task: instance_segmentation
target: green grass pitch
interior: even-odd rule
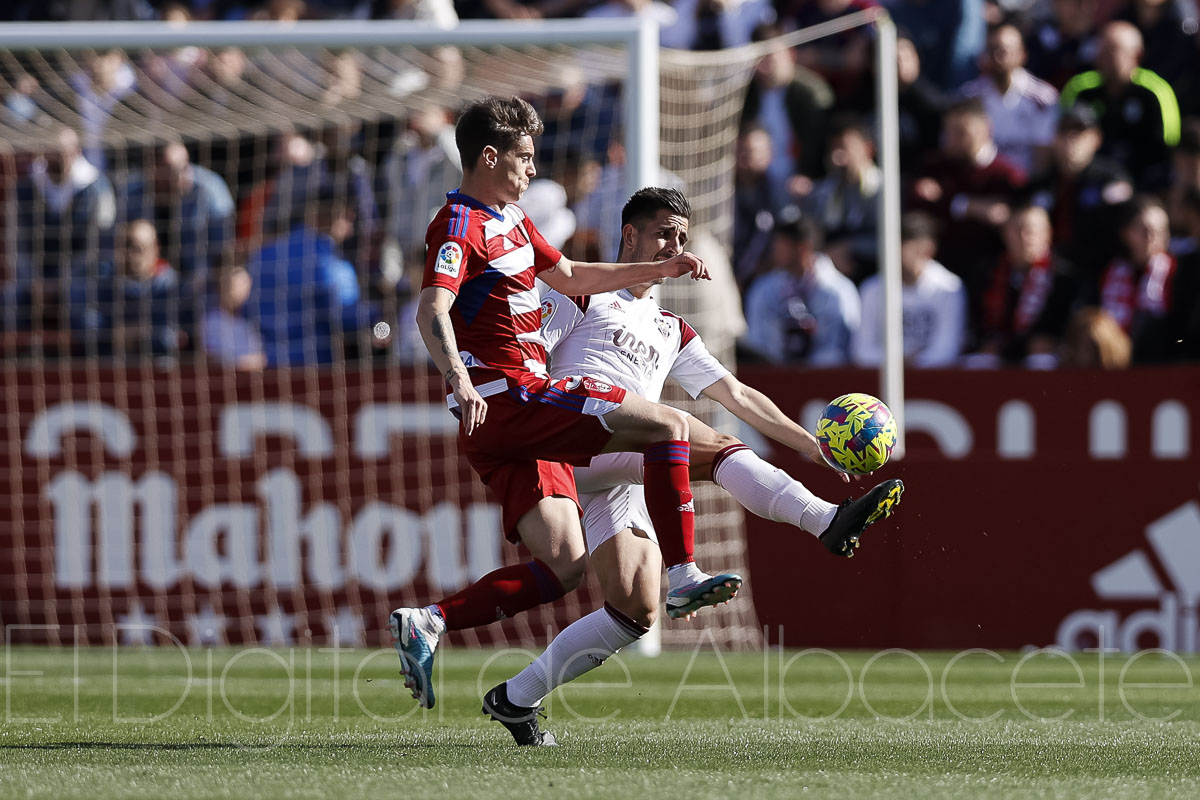
[[[528,662],[529,653],[445,649],[437,664],[438,707],[420,712],[402,688],[391,650],[250,649],[8,648],[4,664],[5,718],[0,730],[0,797],[106,798],[530,798],[548,796],[626,800],[681,797],[901,797],[917,799],[978,797],[1147,798],[1200,796],[1200,659],[1149,653],[1136,657],[973,652],[962,654],[797,651],[730,654],[707,646],[650,659],[625,654],[553,697],[545,727],[559,735],[559,748],[517,749],[503,728],[479,715],[480,693]]]

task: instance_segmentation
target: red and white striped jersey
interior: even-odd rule
[[[552,378],[585,375],[601,378],[652,401],[658,402],[667,377],[673,378],[694,398],[704,390],[730,372],[711,355],[694,329],[682,318],[661,308],[652,296],[639,299],[626,290],[577,298],[568,297],[539,282],[543,290],[541,307],[542,335],[550,352],[550,373]]]
[[[501,213],[458,191],[447,193],[447,202],[427,228],[425,269],[422,287],[438,286],[452,290],[457,295],[450,314],[461,358],[467,367],[488,367],[520,382],[523,375],[546,376],[546,353],[539,331],[540,292],[535,283],[537,274],[558,264],[562,254],[547,242],[519,207],[508,202]]]

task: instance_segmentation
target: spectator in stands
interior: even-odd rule
[[[312,195],[321,189],[323,177],[315,144],[307,136],[295,131],[287,131],[270,142],[266,173],[261,180],[245,189],[238,202],[236,230],[238,241],[258,246],[264,234],[270,236],[288,228],[294,215],[300,213]]]
[[[405,129],[396,139],[384,162],[382,172],[385,182],[381,189],[384,193],[387,212],[387,222],[384,234],[383,278],[387,284],[394,285],[400,281],[405,265],[409,262],[424,264],[424,235],[429,222],[445,202],[445,193],[457,186],[461,179],[462,172],[449,111],[438,106],[430,104],[414,109],[407,120]]]
[[[10,120],[16,124],[27,123],[44,123],[49,119],[44,109],[48,106],[48,98],[40,83],[34,76],[22,71],[13,77],[10,82],[10,88],[4,99],[4,105]]]
[[[358,99],[362,92],[362,71],[359,52],[352,50],[344,50],[339,52],[326,52],[322,58],[322,65],[328,76],[324,90],[321,96],[321,103],[333,107]]]
[[[1044,368],[1052,367],[1072,313],[1079,299],[1080,287],[1073,267],[1053,252],[1051,223],[1046,211],[1038,206],[1028,205],[1015,208],[1004,230],[1006,251],[997,262],[982,303],[979,353],[971,359],[975,365],[990,366],[996,363]]]
[[[1059,357],[1059,366],[1075,369],[1094,369],[1117,370],[1127,368],[1131,361],[1132,344],[1128,335],[1109,313],[1097,307],[1085,307],[1076,312],[1068,326]]]
[[[620,238],[612,236],[611,232],[621,230],[621,212],[628,195],[625,173],[626,157],[623,142],[615,137],[609,144],[607,162],[600,172],[594,189],[572,209],[575,214],[580,232],[586,237],[594,237],[598,243],[602,262],[616,261]],[[667,188],[686,189],[686,184],[680,177],[660,167],[655,185]]]
[[[872,75],[873,29],[869,26],[861,26],[823,37],[796,49],[798,63],[827,79],[839,99],[839,107],[863,111],[872,107]],[[863,11],[878,6],[874,0],[782,0],[779,14],[798,29],[812,27],[852,13]],[[867,101],[866,109],[860,105],[863,99]]]
[[[923,74],[920,57],[911,39],[901,36],[897,43],[900,158],[902,170],[907,173],[919,167],[923,158],[938,147],[943,113],[948,104],[946,97],[942,90]]]
[[[1057,89],[1062,89],[1072,77],[1094,64],[1098,47],[1097,36],[1098,0],[1051,0],[1052,16],[1036,24],[1028,42],[1029,57],[1027,66],[1032,73],[1044,79]]]
[[[562,165],[559,160],[569,153],[604,158],[614,136],[619,134],[618,128],[622,101],[621,87],[614,83],[590,84],[583,70],[573,66],[567,66],[556,80],[558,87],[549,91],[536,106],[544,124],[544,131],[539,140],[539,168],[549,167],[551,171],[558,171]]]
[[[977,75],[979,56],[985,47],[986,29],[983,4],[980,0],[885,0],[883,4],[917,49],[924,74],[944,92],[960,86]]]
[[[675,0],[674,5],[679,15],[677,25],[681,28],[679,39],[688,43],[688,49],[704,51],[744,46],[753,40],[753,32],[760,25],[773,23],[776,18],[775,8],[769,0]]]
[[[1148,196],[1139,196],[1127,204],[1123,211],[1119,231],[1123,252],[1108,264],[1096,289],[1098,305],[1109,314],[1130,337],[1133,344],[1133,361],[1141,363],[1165,360],[1170,349],[1169,331],[1175,303],[1185,301],[1175,292],[1178,274],[1176,258],[1168,252],[1169,232],[1167,213],[1159,200]]]
[[[1185,24],[1184,9],[1186,5],[1168,0],[1130,0],[1126,6],[1117,13],[1114,19],[1128,22],[1138,29],[1144,43],[1144,54],[1140,64],[1145,68],[1152,71],[1174,88],[1183,82],[1193,80],[1196,69],[1200,69],[1200,52],[1193,40],[1195,33],[1195,8],[1192,4],[1191,31]]]
[[[121,192],[121,220],[150,219],[155,226],[168,260],[178,266],[181,279],[193,293],[202,291],[208,271],[218,266],[226,246],[232,239],[234,215],[233,199],[223,179],[213,171],[192,162],[187,147],[176,138],[158,147],[152,165],[145,173],[131,177]]]
[[[874,271],[876,262],[877,206],[882,183],[882,173],[874,162],[875,148],[872,133],[863,120],[849,115],[833,120],[827,160],[827,176],[817,181],[799,203],[802,213],[817,220],[823,229],[827,253],[839,269],[857,282]]]
[[[161,256],[155,227],[149,220],[139,219],[129,223],[125,230],[123,246],[117,254],[116,264],[102,264],[99,274],[80,274],[71,284],[69,314],[73,350],[79,355],[89,357],[156,357],[176,355],[188,340],[184,327],[186,294],[180,285],[178,274]]]
[[[103,173],[82,154],[79,136],[73,129],[63,126],[49,134],[50,145],[46,152],[31,162],[27,174],[18,181],[13,192],[7,196],[9,207],[5,215],[8,245],[16,255],[14,278],[4,290],[5,326],[26,330],[45,325],[58,328],[64,281],[73,271],[92,275],[113,258],[113,231],[116,215],[116,205],[111,185]]]
[[[1143,190],[1156,190],[1166,187],[1170,149],[1179,142],[1180,118],[1176,98],[1169,84],[1153,72],[1138,66],[1143,54],[1142,36],[1135,27],[1127,22],[1111,22],[1101,32],[1096,70],[1084,72],[1071,79],[1063,89],[1062,104],[1067,109],[1079,103],[1091,107],[1098,115],[1103,135],[1102,153],[1121,163],[1130,170],[1136,186]]]
[[[802,218],[775,226],[771,257],[773,270],[753,281],[746,295],[745,303],[748,328],[743,344],[756,356],[778,363],[803,363],[815,367],[844,365],[849,361],[851,339],[861,320],[860,300],[853,282],[843,275],[821,251],[821,229],[812,219]]]
[[[649,19],[658,23],[660,46],[665,48],[680,49],[688,49],[692,43],[690,25],[679,25],[679,13],[674,6],[659,0],[605,0],[583,11],[583,18],[599,19],[624,18]]]
[[[204,73],[209,80],[203,84],[203,91],[214,105],[223,109],[228,108],[249,90],[245,80],[245,74],[249,64],[249,60],[244,51],[236,47],[226,47],[215,51],[204,63]]]
[[[1009,217],[1009,209],[1025,179],[1020,170],[1001,156],[992,138],[989,119],[981,101],[977,97],[960,102],[948,110],[943,123],[943,150],[931,158],[913,186],[914,210],[925,210],[941,223],[944,234],[939,252],[945,265],[965,280],[970,294],[977,295],[983,275],[1003,248],[1000,230]]]
[[[774,149],[767,176],[772,185],[773,197],[786,197],[789,192],[789,181],[797,174],[814,177],[822,174],[828,113],[834,102],[833,92],[825,81],[813,72],[797,65],[794,49],[789,48],[772,50],[760,59],[747,92],[741,119],[742,128],[757,124],[767,131]],[[754,34],[755,41],[766,41],[783,34],[782,29],[774,24],[758,27]]]
[[[1178,257],[1177,276],[1174,291],[1175,297],[1169,331],[1169,358],[1200,361],[1200,187],[1191,187],[1185,192],[1179,207],[1180,225],[1183,235],[1178,240],[1172,251]]]
[[[1103,138],[1096,115],[1087,106],[1078,106],[1063,112],[1053,144],[1051,164],[1030,181],[1026,193],[1032,203],[1046,210],[1052,222],[1055,248],[1069,261],[1085,272],[1095,274],[1117,245],[1115,233],[1115,210],[1134,195],[1131,179],[1121,165],[1098,154]]]
[[[258,331],[246,318],[246,305],[250,297],[253,281],[248,271],[243,266],[234,266],[221,272],[219,286],[218,302],[208,312],[203,320],[202,335],[204,351],[215,362],[243,371],[259,371],[266,365],[267,361],[261,337]]]
[[[445,29],[457,25],[459,17],[452,0],[374,0],[371,15],[372,19],[408,20],[429,23]]]
[[[1183,121],[1179,143],[1172,153],[1172,167],[1170,184],[1165,197],[1173,233],[1182,233],[1185,228],[1185,212],[1183,206],[1184,197],[1192,190],[1200,190],[1200,119],[1190,118]]]
[[[360,121],[342,120],[327,125],[321,130],[318,144],[319,168],[317,191],[327,184],[345,193],[346,201],[353,204],[353,225],[350,235],[341,244],[341,252],[346,259],[365,268],[378,263],[379,238],[376,234],[381,224],[381,216],[375,193],[375,179],[371,164],[360,153],[363,126]],[[304,194],[309,197],[313,192],[310,186]]]
[[[1024,68],[1026,53],[1021,32],[1014,24],[1002,24],[989,30],[986,49],[980,64],[981,76],[961,87],[962,97],[980,97],[990,119],[996,144],[1000,153],[1028,175],[1046,167],[1058,117],[1058,92],[1050,85],[1035,77]]]
[[[769,245],[774,222],[783,207],[783,198],[774,196],[771,182],[766,179],[772,156],[772,145],[769,134],[761,126],[752,125],[742,130],[738,139],[734,175],[734,227],[733,236],[734,272],[739,285],[744,287],[756,274]]]
[[[69,82],[76,94],[76,106],[80,119],[83,152],[91,163],[102,169],[106,166],[103,141],[105,131],[117,105],[137,89],[136,75],[123,50],[114,49],[104,52],[91,54],[86,61],[86,68],[70,77]]]
[[[962,280],[932,258],[937,250],[936,225],[932,218],[918,211],[904,215],[901,225],[901,259],[904,356],[907,363],[917,367],[946,367],[956,363],[963,349],[966,332],[967,299]],[[878,366],[884,357],[884,296],[882,275],[874,274],[866,279],[861,286],[862,323],[853,337],[852,352],[854,362],[860,366]]]
[[[327,187],[306,206],[295,206],[291,227],[254,253],[247,267],[253,283],[249,305],[249,318],[261,333],[269,366],[292,366],[330,363],[343,352],[342,334],[367,330],[371,312],[362,298],[355,267],[339,255],[339,248],[354,228],[354,209],[342,193]]]

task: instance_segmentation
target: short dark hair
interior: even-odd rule
[[[986,108],[983,103],[982,99],[978,97],[970,97],[951,104],[945,111],[945,117],[958,115],[973,116],[985,119],[988,119]]]
[[[901,221],[900,238],[902,242],[926,240],[937,242],[938,224],[931,216],[922,212],[908,212],[902,216]]]
[[[1118,210],[1118,230],[1124,229],[1131,224],[1146,211],[1157,208],[1165,212],[1166,208],[1163,202],[1155,196],[1147,194],[1139,194],[1127,201]]]
[[[833,138],[850,133],[856,134],[867,142],[874,143],[874,133],[871,126],[863,116],[850,112],[839,112],[831,118],[830,123],[829,138]]]
[[[455,138],[464,170],[473,169],[485,147],[490,145],[502,152],[512,149],[524,135],[540,136],[544,129],[543,123],[534,108],[527,101],[515,96],[504,98],[497,96],[489,96],[470,105],[461,115],[456,127]]]
[[[812,244],[814,248],[819,249],[824,245],[824,233],[821,227],[811,216],[799,216],[793,219],[785,219],[774,226],[773,233],[791,240],[799,244],[808,243]]]
[[[661,211],[667,210],[686,219],[690,219],[692,210],[689,202],[681,192],[675,189],[655,187],[646,187],[635,192],[623,208],[621,219],[622,228],[628,224],[637,224],[651,219]]]

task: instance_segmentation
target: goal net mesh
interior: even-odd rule
[[[452,145],[453,112],[478,95],[519,93],[538,106],[548,126],[537,155],[540,183],[522,206],[574,258],[613,257],[625,193],[622,135],[627,56],[617,46],[289,48],[0,52],[0,276],[0,365],[6,458],[0,473],[0,615],[13,641],[154,643],[385,644],[384,623],[392,607],[429,602],[522,555],[500,539],[499,511],[458,453],[440,379],[427,362],[412,320],[424,227],[459,176]],[[694,206],[693,245],[719,273],[716,286],[670,283],[660,300],[692,322],[718,357],[730,364],[741,316],[729,264],[734,145],[742,98],[758,52],[749,49],[705,57],[664,51],[661,56],[662,181],[685,188]],[[451,639],[458,644],[533,647],[602,601],[591,578],[560,602]],[[747,570],[742,511],[711,483],[697,489],[697,555],[703,566]],[[749,591],[689,625],[666,624],[664,643],[684,647],[708,637],[725,647],[756,647],[761,638]],[[728,429],[710,406],[669,391],[665,399]]]

